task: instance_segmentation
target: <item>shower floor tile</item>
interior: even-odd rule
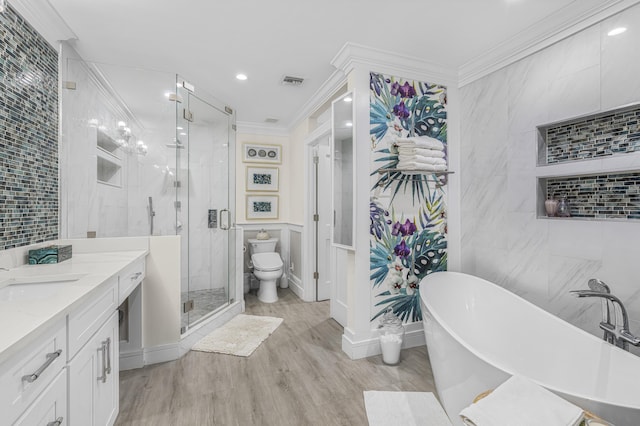
[[[215,289],[211,289],[197,290],[181,293],[181,302],[183,303],[189,300],[194,300],[194,309],[186,314],[182,314],[181,325],[183,327],[194,324],[205,316],[228,303],[227,292],[225,288],[219,288]]]

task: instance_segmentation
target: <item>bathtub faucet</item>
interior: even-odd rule
[[[612,304],[614,309],[613,324],[607,320],[603,320],[599,325],[601,329],[605,331],[604,340],[627,351],[629,343],[635,346],[640,346],[640,339],[629,332],[629,323],[627,311],[622,302],[619,298],[609,293],[590,290],[577,290],[569,292],[579,297],[597,297],[606,299]],[[608,317],[608,304],[606,317]]]

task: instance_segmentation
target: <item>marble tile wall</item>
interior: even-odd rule
[[[0,213],[0,250],[56,239],[58,235],[58,95],[57,91],[58,69],[58,56],[55,49],[9,5],[7,10],[0,15]]]
[[[621,13],[481,79],[461,88],[461,235],[463,271],[493,281],[577,326],[599,336],[600,302],[572,297],[568,291],[587,287],[588,278],[596,277],[605,281],[627,306],[631,320],[631,331],[640,334],[640,265],[635,256],[640,238],[640,222],[546,220],[536,218],[538,126],[605,111],[640,102],[640,59],[635,53],[640,42],[640,29],[631,27],[628,22],[640,22],[640,6],[634,6]],[[626,23],[630,30],[617,37],[609,37],[605,34],[612,28]]]

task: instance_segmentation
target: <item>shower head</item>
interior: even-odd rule
[[[606,293],[610,294],[611,292],[609,287],[602,281],[598,279],[590,279],[588,282],[588,287],[593,291],[602,293]]]

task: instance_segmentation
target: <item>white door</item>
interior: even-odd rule
[[[325,138],[317,147],[318,162],[317,165],[318,169],[316,190],[317,198],[317,214],[318,214],[316,247],[317,253],[317,270],[318,274],[317,285],[317,301],[326,300],[330,299],[331,295],[331,284],[332,278],[330,257],[331,245],[331,222],[332,218],[330,198],[331,184],[331,172],[329,138]]]

